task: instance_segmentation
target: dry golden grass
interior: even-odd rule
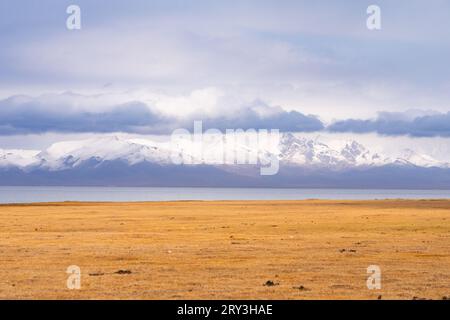
[[[380,295],[385,299],[410,299],[414,297],[440,299],[444,296],[450,296],[450,201],[443,200],[425,201],[225,201],[203,202],[105,203],[54,203],[34,205],[0,205],[0,261],[2,272],[0,283],[0,298],[7,299],[251,299],[375,299]],[[366,268],[372,264],[380,265],[382,272],[382,290],[368,290],[366,286]],[[70,265],[79,265],[81,273],[81,290],[69,290],[66,286],[66,268]],[[269,280],[280,284],[270,287],[262,285]],[[130,270],[132,274],[116,274],[117,270]]]

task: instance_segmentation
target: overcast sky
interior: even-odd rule
[[[316,132],[331,132],[413,137],[450,137],[450,2],[445,0],[330,1],[185,1],[43,0],[39,1],[1,0],[0,8],[0,141],[20,141],[18,137],[28,134],[38,135],[125,132],[136,134],[167,134],[177,127],[189,127],[193,120],[204,120],[210,127],[277,128],[285,131]],[[66,30],[66,7],[76,3],[81,9],[81,30]],[[367,30],[367,6],[375,4],[381,8],[381,30]]]

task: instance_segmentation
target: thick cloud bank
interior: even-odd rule
[[[406,112],[380,112],[375,119],[351,119],[339,120],[327,126],[316,116],[303,114],[297,111],[288,111],[278,106],[272,106],[262,101],[258,100],[252,102],[236,100],[221,96],[213,90],[205,90],[187,97],[177,98],[164,96],[141,99],[132,96],[108,95],[84,95],[67,92],[59,94],[49,94],[36,97],[15,95],[0,101],[0,135],[37,134],[50,132],[69,133],[97,133],[120,132],[146,134],[170,134],[176,129],[181,128],[192,129],[194,121],[203,121],[203,129],[215,128],[220,130],[233,129],[277,129],[283,132],[313,132],[322,131],[346,133],[375,133],[391,136],[434,137],[450,137],[450,113],[441,113],[432,111],[410,110]]]
[[[233,112],[223,112],[205,113],[197,111],[179,116],[168,114],[159,108],[140,101],[116,102],[110,98],[100,98],[93,96],[86,96],[70,93],[62,93],[36,97],[22,96],[13,96],[0,101],[0,135],[7,135],[52,132],[74,133],[89,132],[97,133],[116,132],[151,134],[169,134],[176,128],[191,128],[194,121],[203,121],[203,129],[216,128],[221,130],[230,129],[277,129],[284,131],[310,132],[322,130],[324,127],[322,123],[316,116],[306,115],[296,111],[286,111],[279,107],[273,107],[260,102],[249,105],[244,105],[233,108]]]
[[[439,113],[431,112],[427,114],[423,112],[417,112],[413,111],[402,113],[396,113],[384,112],[380,113],[376,119],[368,120],[349,119],[349,120],[338,121],[329,126],[327,130],[334,132],[342,132],[365,133],[373,132],[384,135],[406,135],[416,137],[432,137],[437,136],[446,137],[450,137],[450,112],[446,113]]]

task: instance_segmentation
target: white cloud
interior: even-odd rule
[[[28,28],[7,15],[2,19],[16,25],[23,33],[5,36],[0,54],[0,82],[5,96],[22,93],[37,94],[47,91],[94,91],[106,84],[120,92],[129,91],[131,95],[141,88],[144,96],[136,98],[151,105],[159,105],[170,115],[189,114],[192,110],[215,113],[218,105],[223,113],[235,111],[232,106],[259,99],[272,106],[277,105],[285,109],[319,115],[328,122],[335,118],[356,117],[372,117],[380,110],[402,111],[412,108],[432,108],[443,112],[448,110],[450,95],[448,75],[450,66],[446,63],[450,50],[447,1],[379,1],[382,10],[383,30],[377,33],[369,32],[365,26],[366,4],[359,1],[336,2],[286,1],[281,5],[275,1],[254,2],[240,1],[222,2],[202,1],[187,5],[171,2],[159,3],[137,0],[132,6],[115,2],[109,11],[80,0],[80,6],[86,15],[81,32],[71,32],[56,27],[59,20],[48,1],[45,7],[52,22],[52,28],[43,23],[45,16],[41,17]]]

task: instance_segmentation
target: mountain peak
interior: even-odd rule
[[[357,162],[359,157],[366,158],[370,158],[370,152],[361,144],[355,141],[348,141],[344,147],[341,151],[341,155],[345,157],[348,160],[352,162]]]
[[[408,148],[409,149],[404,149],[400,158],[400,160],[402,160],[406,161],[406,163],[421,167],[449,167],[449,164],[438,160],[428,155],[421,154],[413,150]]]

